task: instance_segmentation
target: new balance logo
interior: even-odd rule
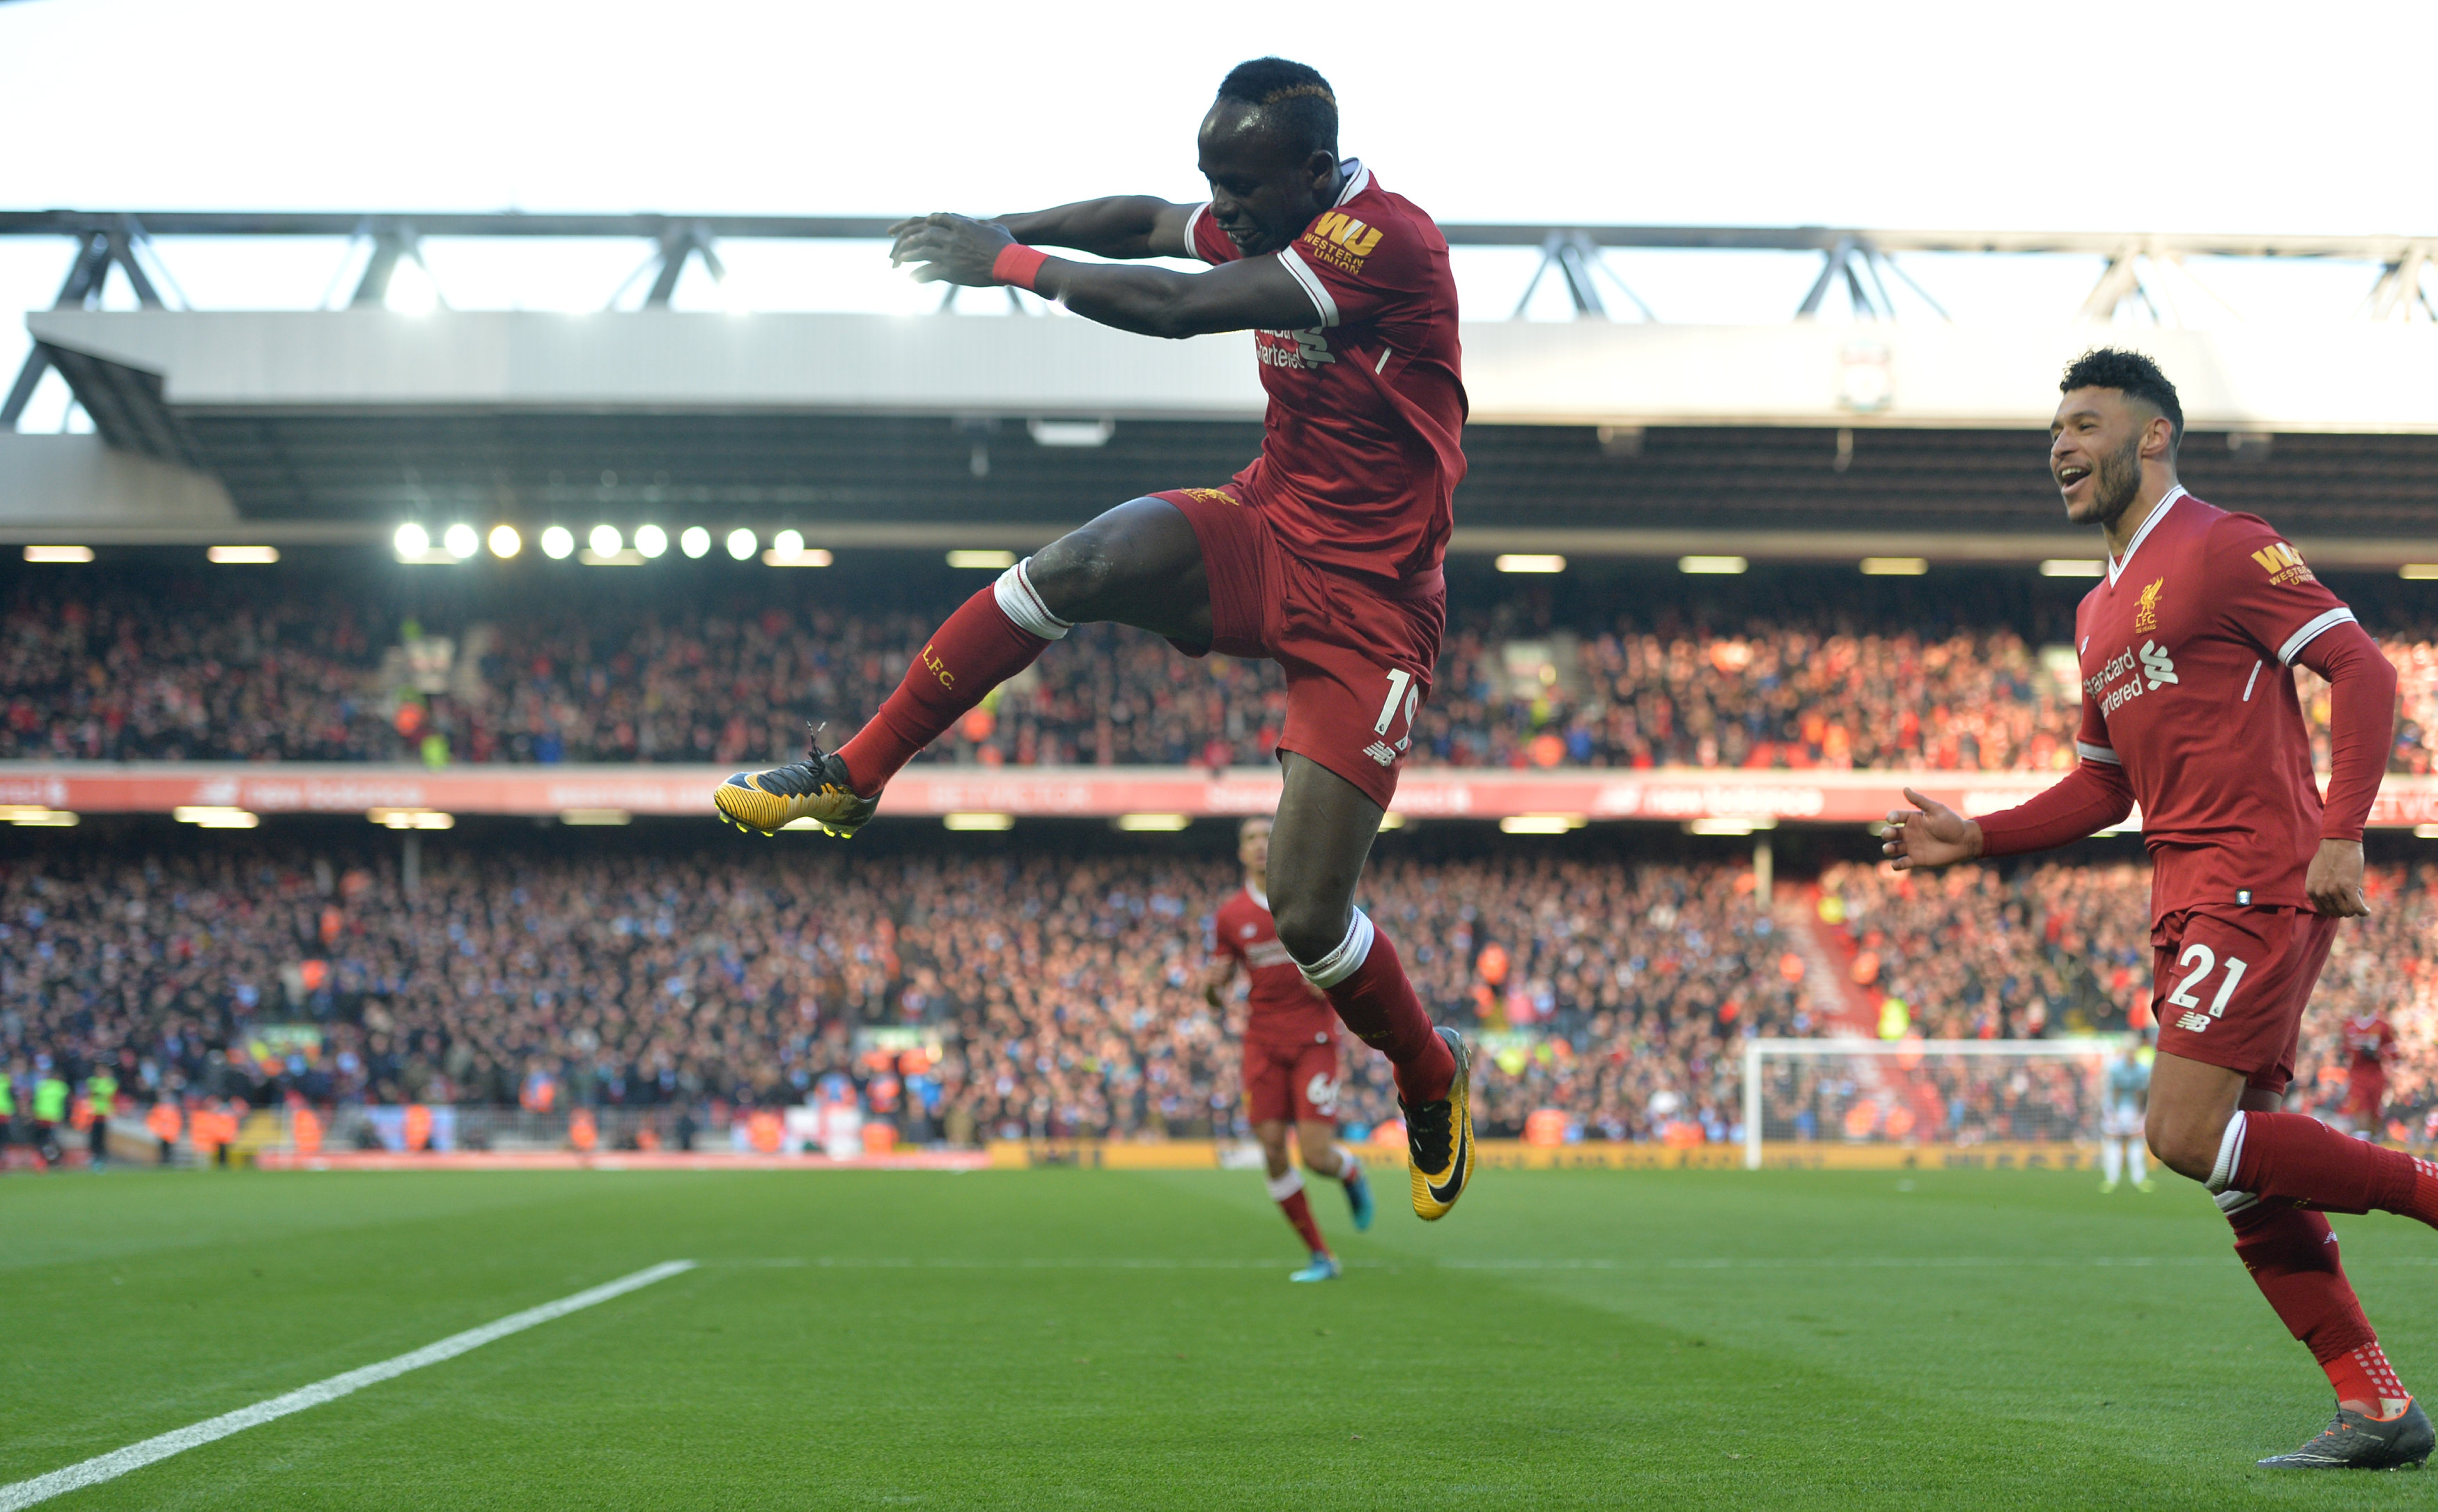
[[[2153,642],[2146,641],[2140,649],[2143,671],[2150,689],[2154,690],[2165,684],[2176,684],[2180,682],[2173,661],[2166,649]]]
[[[1366,748],[1365,753],[1384,767],[1394,765],[1400,753],[1384,742],[1376,741]]]
[[[2206,1030],[2212,1022],[2209,1015],[2197,1011],[2187,1011],[2180,1016],[2176,1025],[2178,1029],[2189,1032],[2201,1032]]]

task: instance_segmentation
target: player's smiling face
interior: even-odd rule
[[[1208,114],[1198,132],[1199,166],[1211,189],[1211,219],[1246,257],[1274,253],[1286,247],[1336,198],[1339,167],[1334,155],[1322,150],[1300,155],[1263,121],[1260,108],[1223,98]]]
[[[2140,494],[2142,483],[2141,452],[2152,415],[2119,390],[2089,386],[2064,394],[2051,428],[2050,467],[2071,520],[2076,523],[2106,525],[2119,518]]]

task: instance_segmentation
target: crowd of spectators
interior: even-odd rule
[[[99,588],[19,576],[0,627],[0,759],[749,763],[794,759],[809,722],[851,730],[884,698],[952,601],[861,605],[730,589],[709,601],[524,598],[386,610],[359,590],[290,585],[267,595],[185,578]],[[1415,726],[1420,762],[1436,765],[2052,769],[2072,764],[2074,674],[2008,623],[1867,622],[1794,604],[1739,617],[1652,609],[1628,596],[1557,617],[1523,592],[1457,598],[1432,696]],[[1284,682],[1275,665],[1213,657],[1189,662],[1156,637],[1108,626],[1084,626],[958,726],[924,760],[1021,765],[1249,765],[1270,759],[1284,716]],[[2403,676],[2394,769],[2428,772],[2438,717],[2438,632],[2402,630],[2382,642]],[[2316,730],[2326,729],[2325,689],[2305,672],[2304,695]]]
[[[239,839],[156,853],[98,842],[23,849],[0,864],[0,1067],[20,1082],[106,1066],[135,1098],[197,1095],[277,1102],[698,1110],[798,1104],[823,1077],[896,1079],[906,1138],[964,1142],[994,1136],[1208,1137],[1239,1130],[1238,1002],[1214,1015],[1198,993],[1209,915],[1237,880],[1227,862],[1145,853],[885,852],[853,857],[828,848],[565,853],[528,846],[433,847],[410,892],[393,855],[287,850]],[[1515,1134],[1535,1110],[1557,1109],[1581,1138],[1724,1140],[1740,1118],[1742,1039],[1827,1033],[1834,1018],[1899,1000],[1913,1032],[1939,1038],[2026,1038],[2122,1027],[2147,997],[2143,872],[2118,864],[1966,868],[1919,883],[1847,866],[1759,901],[1746,866],[1554,859],[1521,852],[1473,860],[1382,855],[1364,882],[1364,904],[1399,942],[1425,1005],[1475,1036],[1482,1055],[1475,1114],[1486,1134]],[[2374,917],[2341,933],[2306,1035],[2300,1096],[2322,1098],[2337,1016],[2364,1004],[2385,1009],[2408,1047],[2392,1085],[2399,1106],[2438,1103],[2438,867],[2373,870]],[[1350,1043],[1342,1117],[1367,1127],[1395,1116],[1385,1061]]]

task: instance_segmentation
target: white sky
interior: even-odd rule
[[[1344,147],[1440,220],[2319,233],[2438,233],[2429,107],[2438,6],[2411,4],[1486,5],[872,5],[407,0],[383,6],[269,0],[19,0],[0,5],[0,202],[11,207],[629,210],[800,213],[995,212],[1120,190],[1196,198],[1192,132],[1223,72],[1246,57],[1279,50],[1322,69],[1340,96]],[[639,257],[634,246],[516,249],[432,248],[433,271],[452,306],[598,306]],[[1790,314],[1817,260],[1626,256],[1618,264],[1666,320],[1773,320]],[[867,249],[729,245],[738,300],[757,308],[925,308]],[[168,244],[170,272],[207,308],[311,306],[340,273],[338,246]],[[2095,270],[2005,273],[1925,259],[1921,277],[1963,317],[2036,303],[2067,313]],[[65,267],[63,243],[0,239],[0,310],[47,306]],[[1513,304],[1533,259],[1483,253],[1459,272],[1474,313]],[[2295,297],[2341,315],[2368,287],[2359,270],[2319,270]],[[11,372],[25,339],[14,319],[0,319],[0,363]]]

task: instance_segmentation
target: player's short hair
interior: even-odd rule
[[[1246,818],[1240,821],[1239,830],[1240,839],[1246,835],[1253,825],[1260,824],[1275,828],[1273,816],[1257,814]]]
[[[1265,57],[1240,63],[1226,76],[1217,91],[1218,99],[1238,101],[1261,109],[1266,123],[1281,132],[1292,150],[1300,156],[1318,150],[1337,152],[1338,118],[1335,97],[1325,78],[1311,66],[1276,57]]]
[[[2086,387],[2115,389],[2156,409],[2171,422],[2171,451],[2180,446],[2185,425],[2177,389],[2152,359],[2143,353],[2103,346],[2086,351],[2067,368],[2059,383],[2060,394]]]

